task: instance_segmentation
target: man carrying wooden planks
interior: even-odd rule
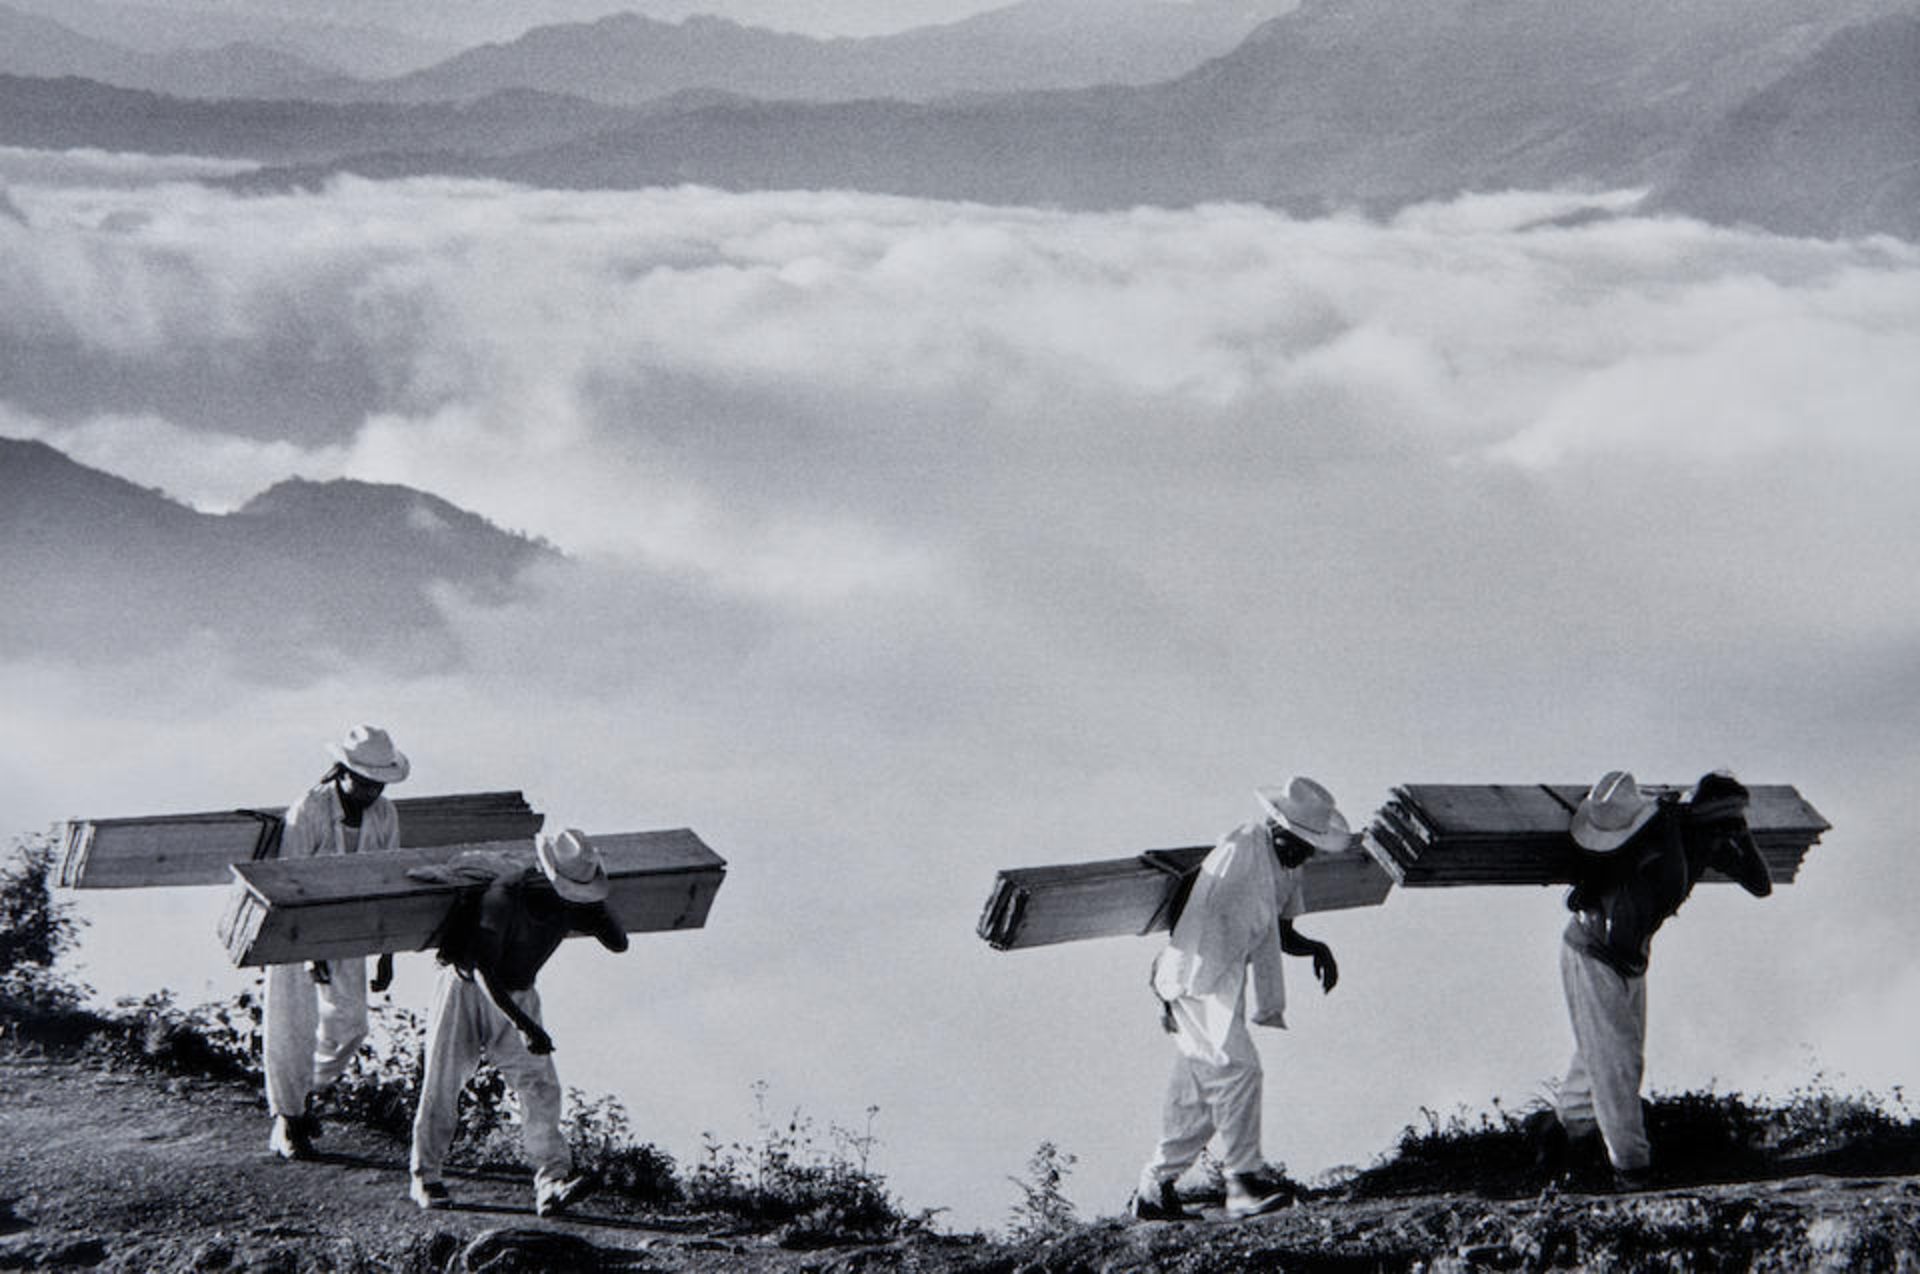
[[[1283,954],[1311,958],[1313,971],[1326,992],[1334,988],[1339,972],[1330,948],[1295,931],[1292,919],[1303,910],[1299,869],[1315,852],[1348,850],[1352,834],[1328,790],[1310,778],[1294,777],[1286,786],[1256,791],[1267,818],[1244,823],[1225,836],[1204,860],[1166,947],[1155,959],[1150,983],[1163,1004],[1163,1023],[1179,1051],[1166,1091],[1160,1143],[1141,1174],[1132,1204],[1133,1216],[1143,1220],[1192,1220],[1173,1189],[1176,1180],[1218,1132],[1227,1176],[1227,1211],[1234,1216],[1257,1216],[1293,1202],[1293,1187],[1269,1173],[1262,1150],[1261,1119],[1263,1071],[1245,1020],[1250,1006],[1255,1024],[1284,1028]]]
[[[511,856],[492,855],[492,866],[454,865],[413,869],[408,875],[424,879],[475,879],[481,881],[454,908],[439,939],[440,975],[429,1010],[421,1093],[412,1132],[409,1196],[424,1210],[451,1206],[441,1169],[457,1129],[459,1093],[484,1052],[503,1075],[521,1105],[523,1144],[535,1170],[535,1212],[543,1217],[563,1211],[594,1188],[592,1177],[576,1172],[560,1125],[562,1094],[552,1057],[553,1043],[542,1022],[535,977],[569,933],[587,933],[616,954],[629,948],[625,929],[606,904],[611,885],[596,847],[583,833],[570,828],[557,837],[541,837],[536,847],[537,869]]]
[[[265,1089],[273,1123],[269,1149],[287,1159],[310,1158],[317,1123],[309,1108],[312,1096],[339,1078],[368,1034],[367,979],[365,957],[358,957],[269,966],[266,972],[263,1034]],[[383,789],[406,778],[411,766],[383,728],[361,724],[327,749],[336,762],[314,787],[288,809],[278,846],[278,857],[287,859],[393,851],[399,846],[399,819]],[[384,990],[392,977],[392,955],[380,954],[372,990]]]
[[[1609,771],[1590,789],[1572,817],[1571,834],[1583,860],[1566,905],[1574,914],[1565,931],[1560,956],[1563,987],[1575,1041],[1574,1054],[1552,1110],[1539,1112],[1529,1122],[1542,1167],[1556,1177],[1566,1165],[1570,1143],[1602,1141],[1617,1188],[1638,1189],[1650,1182],[1651,1152],[1640,1099],[1646,1027],[1645,977],[1653,934],[1684,902],[1708,869],[1724,871],[1757,898],[1771,893],[1771,878],[1746,823],[1748,789],[1728,773],[1707,774],[1690,792],[1657,798],[1640,790],[1631,772]]]

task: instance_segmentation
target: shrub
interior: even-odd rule
[[[1869,1173],[1920,1171],[1920,1123],[1897,1088],[1891,1098],[1871,1094],[1838,1092],[1820,1074],[1782,1099],[1768,1100],[1711,1090],[1653,1094],[1645,1103],[1657,1179],[1672,1186],[1822,1172]],[[1422,1107],[1422,1124],[1404,1128],[1394,1151],[1343,1183],[1346,1189],[1363,1196],[1470,1191],[1493,1196],[1530,1193],[1543,1187],[1520,1119],[1495,1103],[1493,1112],[1469,1113],[1464,1108],[1446,1117]]]
[[[1077,1161],[1076,1156],[1061,1150],[1052,1141],[1041,1141],[1027,1162],[1025,1178],[1009,1177],[1021,1193],[1021,1200],[1013,1207],[1008,1226],[1009,1237],[1017,1241],[1041,1238],[1064,1231],[1077,1221],[1076,1209],[1063,1191],[1063,1183]]]
[[[647,1205],[664,1206],[678,1202],[684,1195],[672,1156],[650,1144],[634,1141],[629,1115],[623,1104],[609,1094],[590,1100],[581,1089],[568,1090],[568,1112],[563,1127],[577,1167],[597,1175],[605,1188]]]
[[[50,887],[54,860],[54,842],[48,835],[15,840],[7,861],[0,865],[0,998],[20,1017],[35,1009],[56,1015],[78,1008],[91,991],[55,969],[59,961],[76,944],[82,923],[73,915],[71,904],[53,899]]]
[[[756,1225],[788,1227],[782,1240],[795,1247],[859,1236],[897,1234],[907,1222],[886,1190],[883,1178],[870,1167],[870,1155],[877,1141],[871,1129],[879,1108],[869,1106],[865,1130],[858,1133],[833,1125],[829,1146],[817,1142],[813,1121],[796,1110],[783,1121],[770,1116],[767,1104],[768,1085],[763,1081],[753,1085],[758,1144],[720,1143],[710,1132],[704,1137],[702,1158],[686,1181],[686,1200],[697,1209],[724,1212]]]

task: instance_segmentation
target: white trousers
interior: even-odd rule
[[[1570,1136],[1589,1135],[1597,1126],[1614,1168],[1640,1171],[1650,1164],[1650,1150],[1639,1093],[1643,1079],[1646,1024],[1645,977],[1625,977],[1605,962],[1562,941],[1560,958],[1563,986],[1575,1041],[1574,1055],[1555,1099],[1560,1120]]]
[[[1244,1017],[1244,996],[1233,1001],[1210,997],[1181,997],[1171,1002],[1178,1056],[1169,1079],[1163,1107],[1162,1134],[1154,1155],[1142,1171],[1140,1184],[1143,1196],[1157,1199],[1161,1182],[1173,1180],[1193,1164],[1217,1132],[1222,1143],[1223,1165],[1231,1173],[1253,1173],[1264,1167],[1261,1120],[1263,1068]]]
[[[477,981],[464,979],[450,966],[442,966],[429,1010],[420,1100],[413,1126],[410,1168],[415,1179],[440,1181],[444,1161],[457,1130],[459,1095],[484,1054],[500,1071],[519,1102],[524,1150],[535,1171],[536,1190],[570,1175],[572,1155],[560,1127],[562,1092],[551,1056],[529,1054],[518,1030]],[[513,1000],[536,1024],[542,1020],[537,990],[511,992]]]
[[[338,1080],[368,1035],[366,960],[362,956],[329,961],[331,980],[326,986],[314,982],[305,964],[272,965],[266,971],[263,1017],[265,1090],[271,1115],[294,1117],[304,1113],[308,1095]]]

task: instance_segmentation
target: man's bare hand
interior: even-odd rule
[[[1312,954],[1312,966],[1314,975],[1322,984],[1324,993],[1331,992],[1338,980],[1338,967],[1330,947],[1323,943],[1318,943]]]

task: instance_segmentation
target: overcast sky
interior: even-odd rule
[[[288,474],[411,483],[571,553],[500,611],[447,600],[465,662],[426,679],[355,665],[286,685],[242,674],[211,639],[107,668],[52,654],[0,662],[0,787],[13,833],[61,819],[292,800],[324,768],[323,742],[362,719],[387,725],[415,761],[404,795],[517,786],[559,823],[607,831],[691,825],[733,864],[706,931],[643,938],[624,959],[570,947],[542,980],[564,1083],[623,1096],[639,1133],[690,1160],[703,1132],[749,1135],[752,1082],[824,1123],[858,1124],[877,1103],[878,1164],[912,1207],[950,1206],[960,1225],[999,1224],[1027,1155],[1045,1137],[1081,1158],[1067,1189],[1087,1213],[1115,1212],[1152,1142],[1170,1053],[1144,984],[1152,939],[995,954],[972,934],[995,870],[1209,840],[1255,812],[1252,789],[1302,771],[1326,781],[1357,824],[1403,781],[1586,781],[1617,765],[1662,782],[1729,765],[1753,782],[1793,782],[1837,825],[1797,883],[1765,901],[1706,886],[1655,943],[1649,1077],[1656,1088],[1911,1084],[1920,973],[1907,901],[1920,884],[1906,807],[1920,751],[1920,501],[1920,249],[1887,241],[1826,244],[1633,216],[1553,222],[1585,205],[1623,211],[1632,196],[1502,195],[1415,208],[1391,220],[1298,221],[1251,207],[1081,215],[846,195],[528,192],[477,183],[337,181],[318,194],[238,198],[180,182],[182,164],[39,164],[0,154],[16,218],[0,217],[1,333],[36,366],[32,403],[0,391],[0,435],[43,438],[82,460],[219,511]],[[1296,968],[1290,1030],[1257,1032],[1268,1065],[1267,1152],[1302,1176],[1373,1158],[1421,1110],[1529,1102],[1563,1069],[1570,1043],[1556,978],[1557,890],[1399,892],[1384,907],[1304,920],[1342,959],[1341,986],[1323,999]],[[213,937],[218,891],[87,899],[86,973],[107,996],[171,987],[190,1000],[238,987]],[[275,399],[290,342],[320,351],[343,392],[331,411]],[[253,414],[195,413],[184,385],[224,403],[252,391]],[[401,1002],[423,1004],[431,967],[402,960]]]
[[[823,36],[879,34],[959,19],[991,9],[1006,7],[1013,0],[627,0],[391,0],[138,0],[157,8],[263,15],[352,26],[386,27],[423,39],[461,45],[507,40],[534,26],[560,22],[591,21],[613,13],[632,12],[663,20],[678,20],[696,14],[714,14],[746,24]],[[1277,0],[1245,0],[1267,11]],[[1169,3],[1193,3],[1197,0],[1165,0]],[[1087,0],[1096,12],[1099,0]]]

